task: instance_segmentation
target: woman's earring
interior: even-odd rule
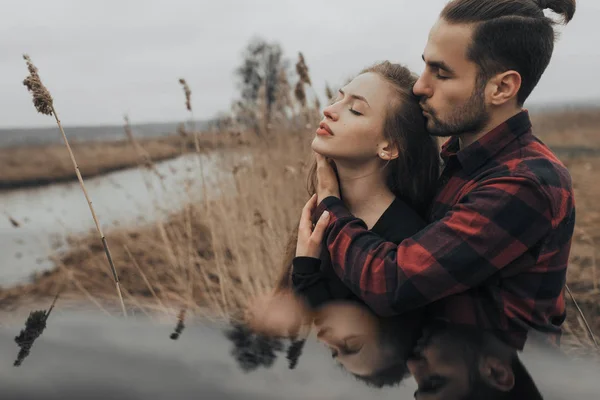
[[[385,158],[385,154],[383,151],[381,154],[382,159],[384,156]]]

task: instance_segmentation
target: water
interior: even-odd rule
[[[0,285],[7,286],[26,281],[33,272],[51,268],[54,264],[47,258],[53,249],[65,250],[64,242],[67,234],[83,233],[95,228],[91,213],[79,183],[75,182],[12,191],[0,192],[0,221]],[[186,180],[190,180],[193,194],[200,194],[201,180],[196,155],[190,155],[156,164],[157,170],[163,177],[162,182],[157,175],[137,169],[124,170],[85,180],[85,185],[105,235],[110,240],[110,230],[121,225],[142,224],[165,216],[154,207],[155,198],[162,209],[173,211],[180,209],[188,197],[184,188]],[[211,188],[218,180],[222,183],[229,177],[217,167],[219,157],[218,153],[202,156],[207,185]],[[144,184],[144,174],[150,178],[152,188],[150,193]],[[19,227],[14,227],[8,216],[19,223]]]
[[[29,355],[18,369],[12,366],[19,350],[13,339],[23,327],[23,320],[14,320],[0,328],[0,385],[3,399],[168,399],[216,398],[223,399],[340,399],[347,400],[372,398],[383,399],[412,399],[417,383],[408,376],[399,387],[380,389],[369,388],[336,366],[328,351],[311,338],[307,343],[295,370],[288,370],[285,358],[280,355],[271,368],[260,368],[248,373],[242,372],[230,353],[233,344],[223,336],[224,325],[198,321],[188,325],[178,341],[169,340],[174,324],[159,324],[138,318],[125,319],[94,315],[61,312],[59,302],[57,310],[50,316],[46,330],[36,341]],[[564,360],[535,349],[526,349],[521,358],[546,400],[571,399],[587,400],[597,399],[598,365],[591,362]]]

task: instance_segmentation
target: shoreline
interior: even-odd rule
[[[153,163],[177,158],[187,153],[196,151],[193,136],[184,137],[172,135],[156,138],[136,139],[135,146],[128,140],[74,142],[70,144],[78,164],[82,178],[87,179],[108,174],[112,172],[141,167],[152,168]],[[23,146],[0,148],[0,192],[5,192],[22,189],[38,188],[59,183],[76,182],[77,178],[65,144],[48,144],[46,145]],[[202,134],[199,140],[201,153],[206,153],[220,148],[246,146],[248,142],[239,138]]]

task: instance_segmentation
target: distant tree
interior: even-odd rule
[[[281,77],[285,76],[285,72],[289,66],[289,61],[284,58],[282,49],[278,43],[269,43],[263,39],[259,38],[254,38],[248,44],[243,53],[243,60],[241,66],[236,69],[236,74],[239,79],[239,84],[241,101],[245,110],[251,109],[258,110],[259,103],[263,106],[265,115],[263,117],[267,125],[270,122],[272,113],[278,99],[278,91],[281,84]]]

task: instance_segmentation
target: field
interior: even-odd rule
[[[248,298],[271,288],[279,272],[282,254],[306,198],[306,173],[311,158],[309,144],[312,134],[304,129],[259,137],[247,133],[235,136],[222,133],[218,146],[207,142],[203,144],[205,151],[212,151],[219,155],[221,169],[231,174],[234,184],[209,188],[213,199],[190,197],[188,205],[181,210],[174,210],[168,219],[142,226],[107,228],[105,232],[119,277],[125,303],[129,313],[146,313],[152,317],[174,321],[179,310],[185,308],[192,315],[232,316],[240,310]],[[577,220],[568,276],[568,284],[596,335],[600,336],[600,272],[597,265],[597,244],[600,240],[600,187],[595,184],[595,173],[600,167],[600,110],[570,110],[533,114],[534,126],[542,140],[552,147],[571,171],[574,183],[577,206]],[[70,238],[70,249],[66,254],[54,254],[56,269],[33,276],[31,283],[0,290],[0,312],[5,315],[17,316],[35,306],[45,308],[57,291],[61,291],[60,308],[92,307],[114,315],[121,313],[114,282],[97,231],[87,235]],[[568,346],[587,347],[591,342],[572,300],[568,298],[569,314],[565,329],[565,342]],[[244,143],[243,152],[250,157],[243,160],[224,150]],[[171,142],[165,141],[166,149],[174,148]],[[182,191],[192,193],[191,187],[181,187]],[[199,179],[189,185],[204,185]]]

